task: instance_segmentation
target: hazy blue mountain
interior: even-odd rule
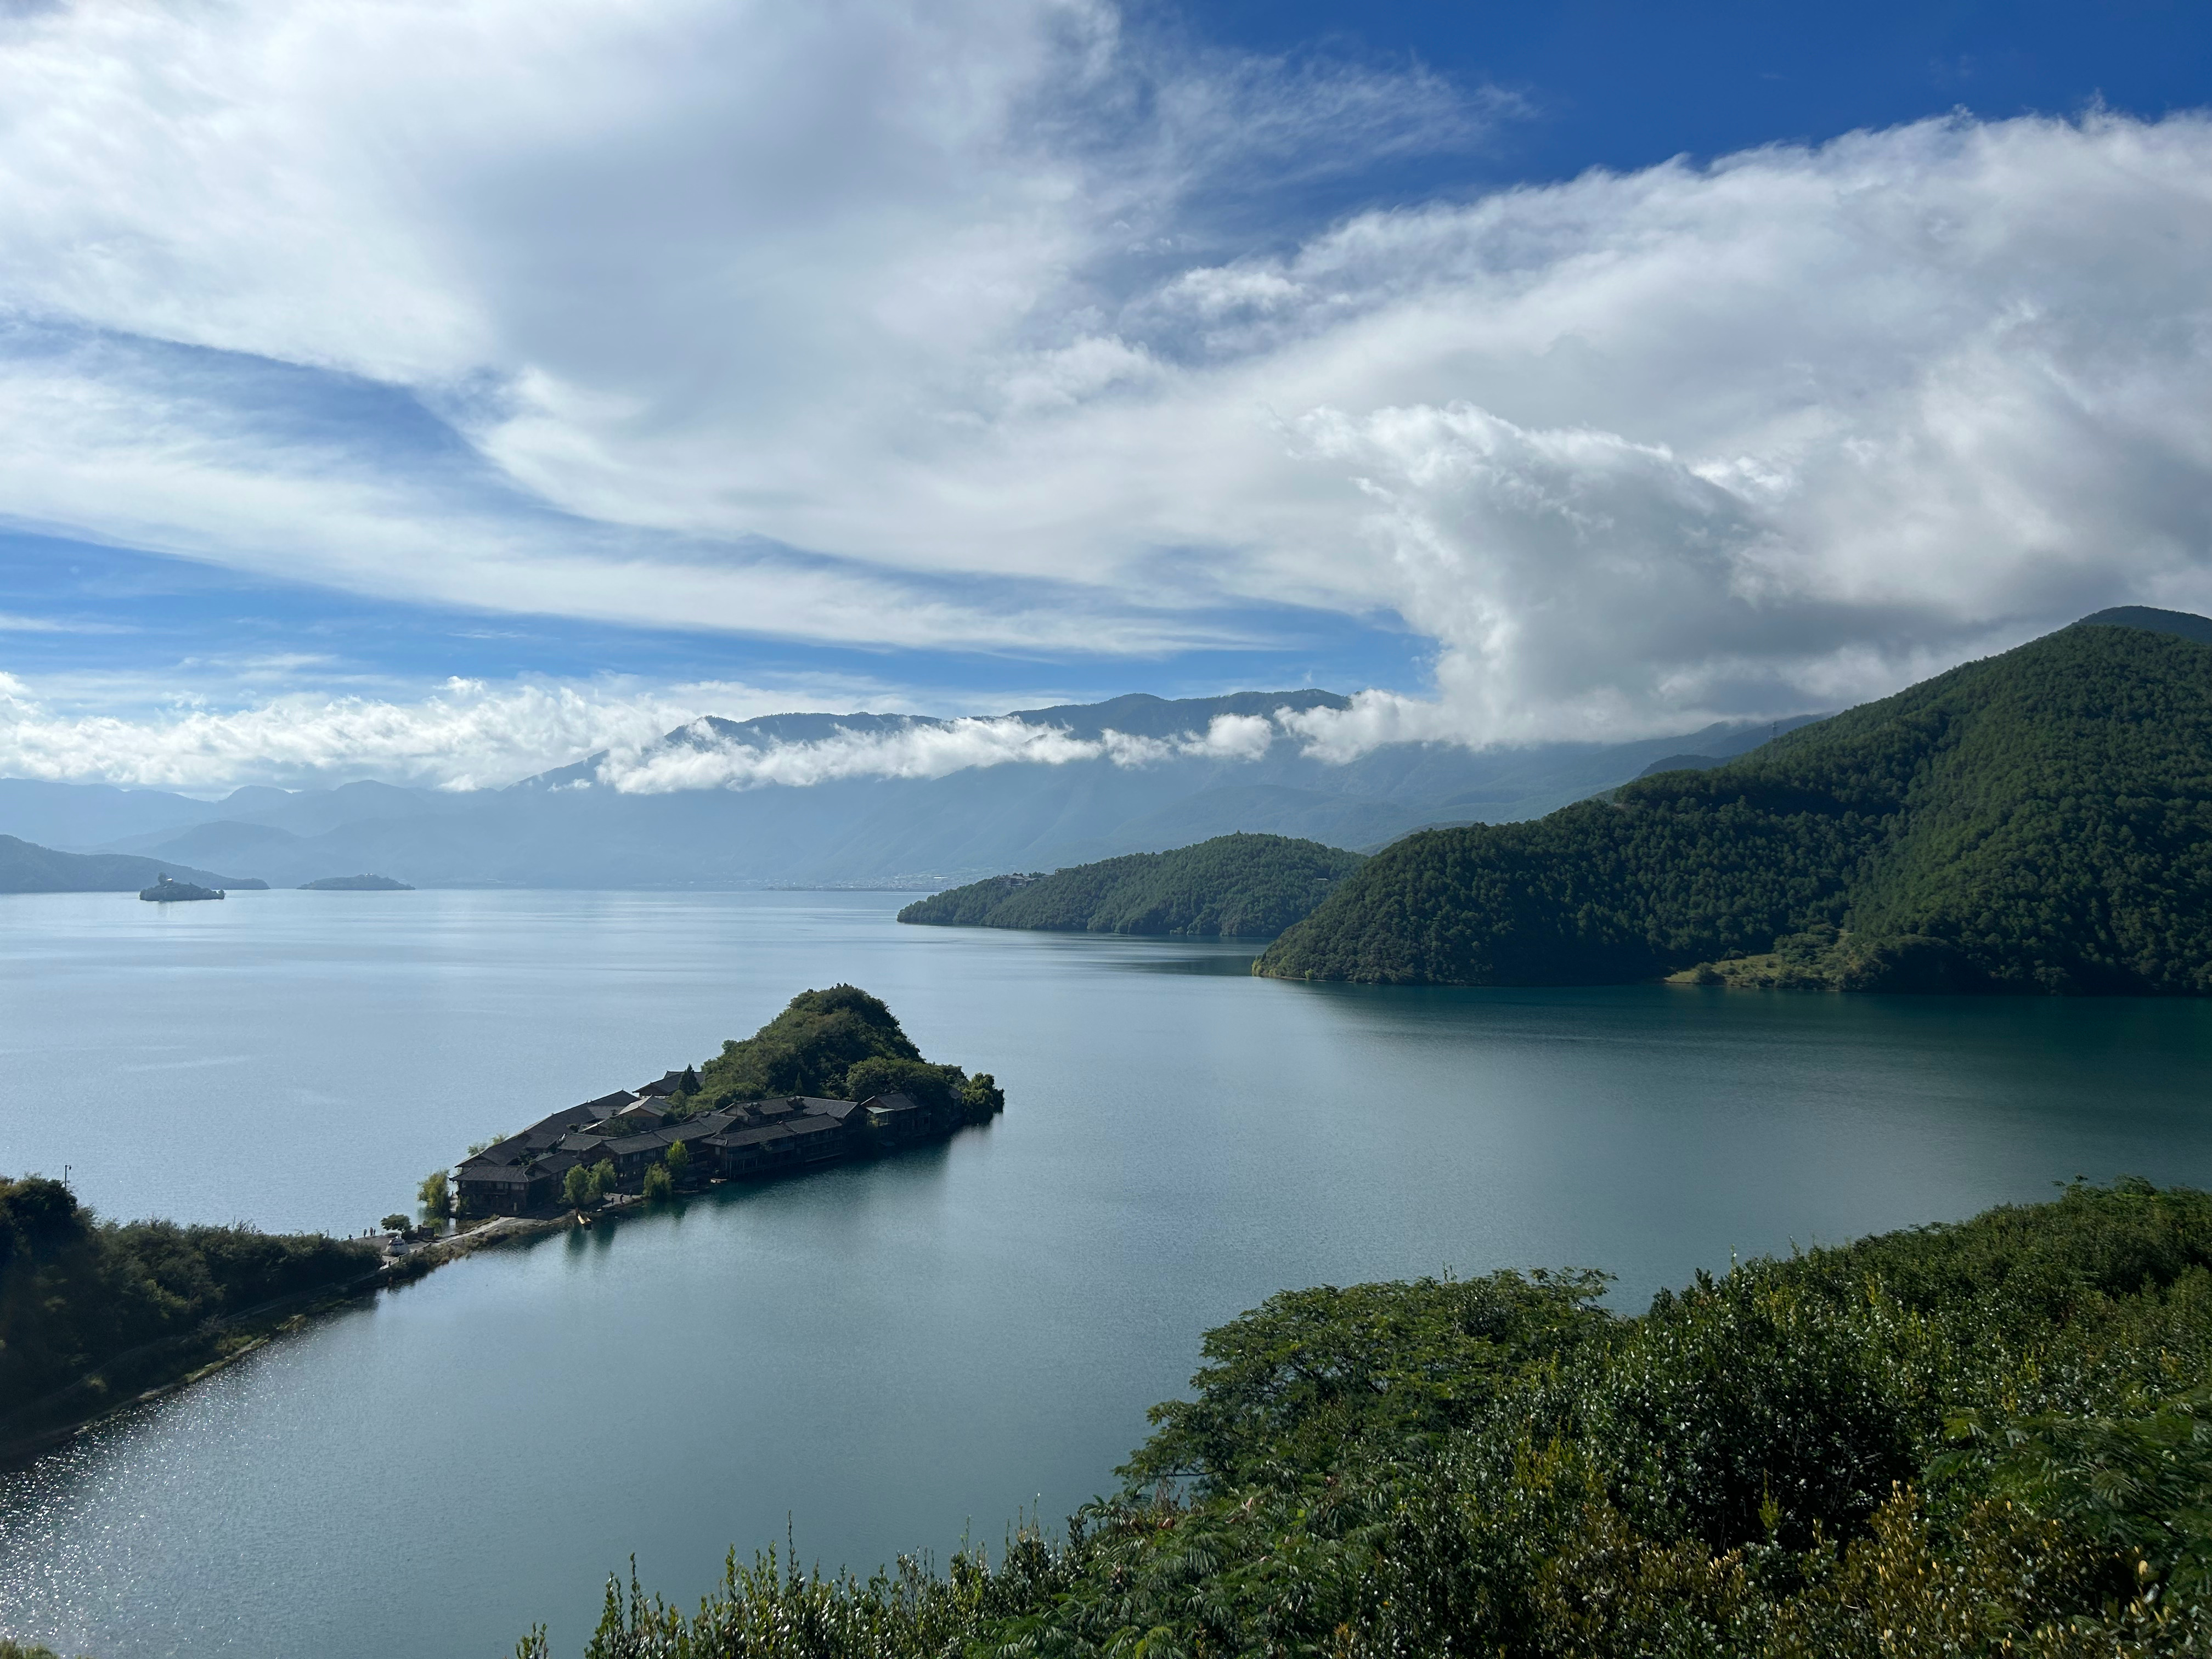
[[[136,891],[152,885],[164,874],[174,881],[210,888],[235,890],[266,889],[266,880],[222,875],[173,862],[125,854],[76,854],[41,847],[10,836],[0,835],[0,893]]]
[[[1396,744],[1340,766],[1306,757],[1285,741],[1255,762],[1188,754],[1130,768],[1100,760],[976,768],[935,779],[855,778],[814,785],[627,796],[603,786],[596,754],[498,790],[462,794],[362,782],[314,792],[242,789],[219,801],[57,784],[0,784],[0,830],[30,836],[25,824],[74,824],[62,845],[150,855],[207,868],[246,868],[287,886],[345,870],[383,870],[411,884],[553,886],[940,885],[1011,869],[1048,870],[1243,832],[1264,832],[1361,848],[1383,844],[1419,826],[1529,817],[1628,781],[1656,759],[1689,750],[1724,757],[1766,740],[1771,727],[1730,725],[1623,744],[1558,744],[1477,753],[1450,744]],[[1155,739],[1203,732],[1216,716],[1348,706],[1341,695],[1313,690],[1172,701],[1136,693],[1101,703],[1019,710],[1011,717],[1093,740],[1107,730]],[[665,735],[668,748],[808,743],[845,732],[889,733],[944,723],[901,714],[791,713],[739,721],[709,718]]]

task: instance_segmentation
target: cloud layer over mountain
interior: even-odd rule
[[[1297,717],[1327,753],[1413,736],[1484,743],[1656,732],[1719,717],[1836,706],[2114,601],[2212,608],[2212,127],[2203,117],[1942,122],[1309,222],[1300,186],[1419,149],[1479,146],[1512,100],[1408,71],[1231,58],[1132,34],[1106,5],[834,0],[816,8],[495,0],[362,8],[307,0],[287,9],[126,5],[9,12],[0,28],[0,495],[18,522],[368,592],[501,609],[842,641],[1053,653],[1146,653],[1235,637],[1257,605],[1400,618],[1436,647],[1434,692]],[[412,720],[423,769],[487,778],[522,757],[441,694]],[[592,746],[719,708],[660,699],[633,719],[579,717]],[[129,740],[83,732],[76,766],[137,776]],[[239,723],[240,756],[289,728],[266,710]],[[393,763],[374,721],[352,740],[364,769]]]

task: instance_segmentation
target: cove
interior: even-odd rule
[[[724,1551],[794,1538],[802,1559],[870,1569],[900,1550],[996,1538],[1021,1508],[1057,1519],[1096,1491],[1145,1432],[1144,1407],[1180,1389],[1203,1329],[1289,1285],[1510,1266],[1593,1264],[1619,1273],[1619,1305],[1745,1255],[1965,1214],[2080,1175],[2205,1184],[2212,1139],[2203,1084],[2212,1013],[2203,1003],[1848,998],[1636,988],[1547,992],[1316,987],[1249,979],[1249,947],[896,927],[897,894],[390,893],[337,910],[327,896],[276,892],[166,910],[120,894],[0,899],[0,1135],[8,1169],[61,1171],[103,1212],[358,1230],[471,1139],[711,1052],[807,987],[850,980],[884,997],[924,1050],[998,1075],[1007,1113],[939,1148],[707,1199],[606,1231],[473,1257],[316,1327],[0,1479],[0,1631],[101,1656],[501,1653],[537,1619],[564,1654],[581,1647],[610,1569],[688,1595],[712,1582]]]

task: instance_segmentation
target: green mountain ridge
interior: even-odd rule
[[[2212,621],[2139,609],[2083,623],[1784,736],[1723,766],[1660,773],[1533,822],[1416,834],[1379,853],[1259,958],[1254,971],[1272,976],[1383,983],[1528,985],[1632,982],[1711,965],[1709,979],[1863,989],[2196,994],[2212,993]],[[1729,974],[1729,961],[1786,954],[1792,974],[1761,981]]]
[[[1362,855],[1308,841],[1264,834],[1236,833],[1168,852],[1134,854],[1044,874],[1000,876],[948,890],[905,907],[897,920],[912,924],[1204,937],[1273,937],[1311,912],[1337,884],[1363,862]]]

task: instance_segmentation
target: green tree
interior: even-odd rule
[[[669,1171],[665,1164],[657,1163],[648,1166],[644,1176],[642,1184],[642,1195],[649,1202],[663,1200],[668,1198],[673,1188]]]
[[[425,1224],[443,1224],[452,1215],[452,1192],[448,1171],[440,1169],[425,1176],[418,1187],[418,1202]]]
[[[857,1101],[901,1091],[923,1106],[941,1110],[951,1106],[968,1080],[959,1066],[933,1065],[921,1060],[878,1055],[859,1062],[849,1069],[843,1082],[843,1097]]]
[[[569,1167],[563,1178],[562,1200],[568,1207],[578,1209],[588,1207],[597,1198],[590,1170],[581,1163]]]
[[[685,1142],[677,1141],[669,1146],[665,1156],[666,1172],[671,1182],[681,1186],[690,1171],[691,1158]]]
[[[611,1160],[603,1158],[591,1169],[591,1198],[595,1203],[608,1193],[617,1189],[617,1170]]]
[[[396,1232],[404,1231],[410,1224],[408,1217],[403,1212],[393,1212],[382,1217],[380,1224],[385,1230]]]

